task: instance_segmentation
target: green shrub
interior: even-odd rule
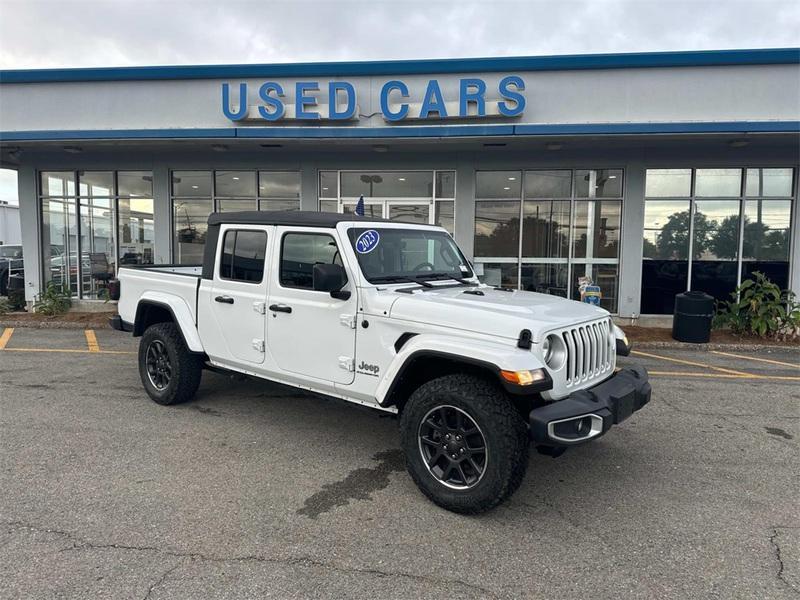
[[[713,323],[715,328],[729,328],[733,333],[765,337],[797,337],[800,333],[800,304],[796,303],[794,293],[788,290],[782,290],[760,272],[753,272],[754,279],[745,280],[731,295],[732,301],[718,302]]]
[[[50,281],[43,292],[37,298],[35,305],[35,311],[47,315],[58,315],[67,312],[71,305],[71,292],[68,285],[58,285]]]
[[[8,298],[6,297],[0,296],[0,316],[10,312],[11,306]]]

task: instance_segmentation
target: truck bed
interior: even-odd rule
[[[144,297],[154,302],[162,301],[171,306],[178,296],[183,300],[190,313],[192,324],[196,324],[197,291],[200,283],[202,267],[198,265],[138,265],[134,266],[121,266],[118,275],[121,287],[121,294],[117,310],[124,322],[134,323],[138,302]]]

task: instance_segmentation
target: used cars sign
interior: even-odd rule
[[[267,80],[254,91],[246,82],[238,83],[238,93],[235,97],[230,83],[222,83],[222,112],[231,121],[317,121],[321,120],[344,121],[359,119],[359,115],[357,91],[352,83],[345,81],[330,81],[325,85],[318,81],[298,81],[294,83],[294,101],[287,101],[287,91],[281,83]],[[499,81],[496,92],[490,95],[496,100],[487,99],[487,83],[481,78],[464,78],[459,80],[458,97],[446,98],[437,79],[432,79],[427,82],[421,102],[409,102],[410,87],[402,80],[387,80],[380,89],[380,112],[386,121],[461,119],[520,116],[525,109],[524,80],[516,75],[507,75]],[[327,96],[324,103],[319,102],[322,93]],[[257,104],[250,105],[251,98],[257,98]]]

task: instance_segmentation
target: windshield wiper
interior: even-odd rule
[[[372,279],[372,283],[393,283],[398,282],[415,283],[428,288],[432,288],[436,286],[424,280],[422,280],[416,277],[404,275],[388,275],[386,276],[377,277]]]
[[[476,283],[468,280],[449,273],[443,272],[435,272],[428,274],[426,273],[424,276],[426,280],[438,280],[451,279],[463,285],[471,285],[469,286],[477,285]]]

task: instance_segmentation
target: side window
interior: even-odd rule
[[[318,264],[342,264],[340,253],[333,237],[326,234],[304,233],[286,233],[283,238],[281,252],[280,277],[280,284],[285,287],[308,289],[313,289],[313,265]]]
[[[265,231],[227,230],[224,236],[219,268],[220,278],[251,283],[260,283],[263,279],[267,237]]]

